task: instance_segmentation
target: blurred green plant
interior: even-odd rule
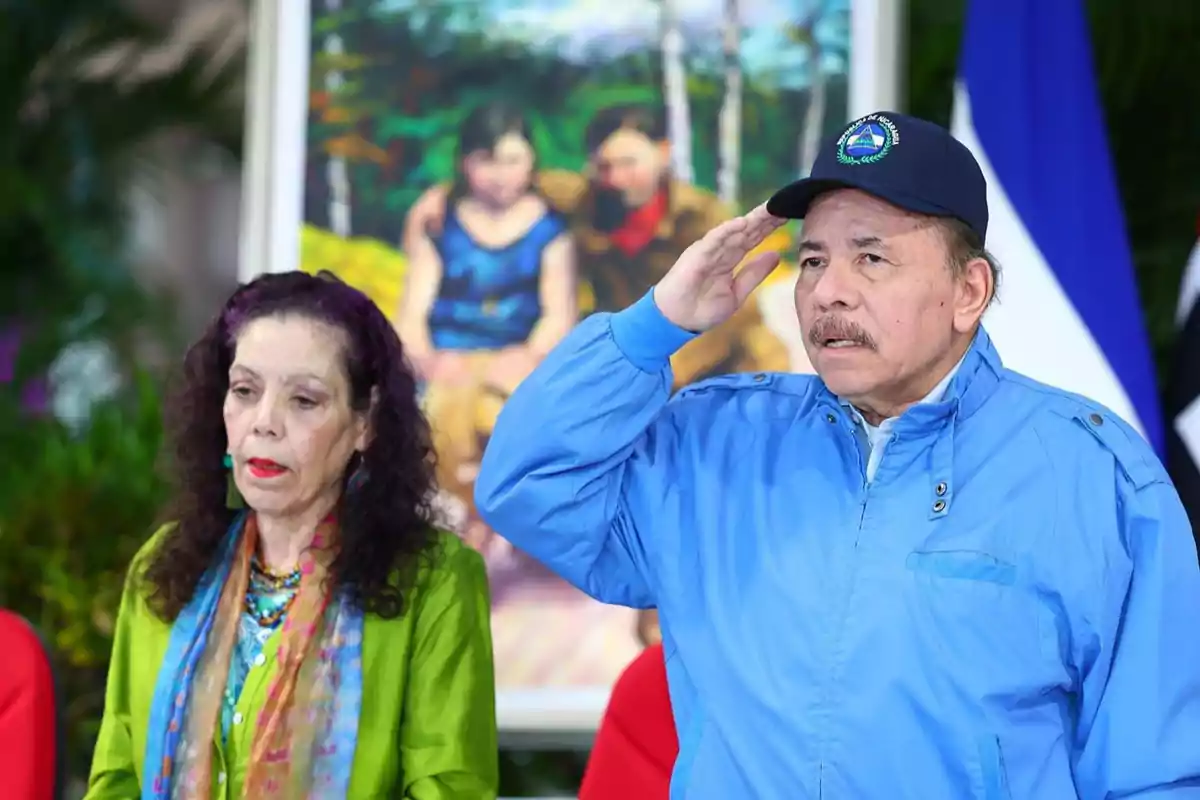
[[[101,713],[114,618],[129,558],[149,533],[167,491],[155,461],[160,443],[159,400],[154,378],[137,367],[137,352],[146,340],[172,345],[171,305],[139,288],[129,268],[129,189],[140,170],[152,166],[150,144],[161,134],[182,128],[239,153],[242,111],[237,90],[244,74],[244,58],[215,64],[203,48],[181,53],[169,30],[137,16],[123,0],[22,0],[0,4],[0,253],[0,338],[19,330],[20,348],[13,379],[0,384],[0,604],[28,617],[50,642],[61,676],[68,727],[67,764],[75,781],[86,774]],[[122,388],[78,425],[68,426],[24,402],[25,388],[46,376],[63,349],[79,341],[99,344],[114,352]]]
[[[23,413],[11,391],[0,397],[0,453],[7,454],[0,462],[0,582],[0,605],[23,615],[42,631],[53,649],[61,681],[69,733],[68,756],[73,775],[85,775],[103,706],[106,668],[121,590],[130,559],[147,537],[166,496],[167,484],[156,464],[161,438],[160,406],[157,388],[150,377],[141,373],[134,379],[132,391],[96,406],[85,428],[76,432],[49,416],[33,418]]]
[[[3,4],[0,14],[0,253],[0,333],[19,318],[25,333],[17,381],[39,375],[68,342],[100,335],[122,351],[122,338],[158,316],[125,267],[129,186],[138,169],[147,166],[147,142],[167,131],[186,127],[239,152],[242,110],[235,90],[243,76],[243,58],[215,64],[207,50],[196,48],[173,61],[167,56],[176,49],[169,30],[144,20],[120,0],[28,0]]]

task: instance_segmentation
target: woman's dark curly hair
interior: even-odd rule
[[[353,410],[372,413],[372,440],[354,468],[367,477],[348,492],[344,486],[339,509],[340,549],[331,567],[330,580],[363,610],[389,619],[402,613],[404,592],[412,585],[418,560],[428,553],[436,538],[431,507],[434,459],[429,427],[417,404],[415,379],[407,366],[397,334],[377,306],[362,293],[330,276],[294,272],[264,275],[238,289],[215,320],[186,354],[181,385],[166,404],[165,423],[172,450],[177,493],[170,514],[175,523],[151,556],[142,576],[152,610],[164,620],[173,621],[190,600],[204,572],[211,566],[236,513],[226,505],[227,471],[223,462],[228,447],[222,414],[238,332],[250,321],[269,316],[300,315],[342,329],[349,343],[344,359]]]

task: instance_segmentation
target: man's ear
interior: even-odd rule
[[[991,301],[995,290],[994,277],[990,263],[981,257],[970,260],[963,268],[959,277],[954,320],[955,329],[961,333],[968,333],[976,327]]]

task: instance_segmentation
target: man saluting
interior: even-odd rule
[[[1200,798],[1200,569],[1187,518],[1163,469],[1144,440],[1105,407],[1006,370],[979,321],[996,291],[997,268],[984,248],[988,216],[984,177],[969,151],[937,125],[896,114],[874,114],[854,123],[819,154],[812,177],[779,191],[766,206],[718,227],[688,249],[652,291],[626,311],[586,319],[519,389],[501,414],[476,483],[477,505],[495,530],[601,601],[658,609],[681,748],[672,781],[672,798],[1007,800],[1011,798]],[[721,376],[672,394],[668,358],[674,350],[731,315],[777,262],[765,255],[737,264],[785,218],[805,218],[795,305],[816,376],[770,374]]]

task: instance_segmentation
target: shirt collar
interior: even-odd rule
[[[942,400],[951,382],[962,366],[964,361],[974,348],[969,348],[952,368],[925,397],[915,405],[936,404]],[[879,426],[872,426],[865,418],[858,409],[854,407],[850,401],[839,396],[838,401],[863,427],[869,430],[876,428],[890,428],[896,418],[894,417],[883,420]]]

